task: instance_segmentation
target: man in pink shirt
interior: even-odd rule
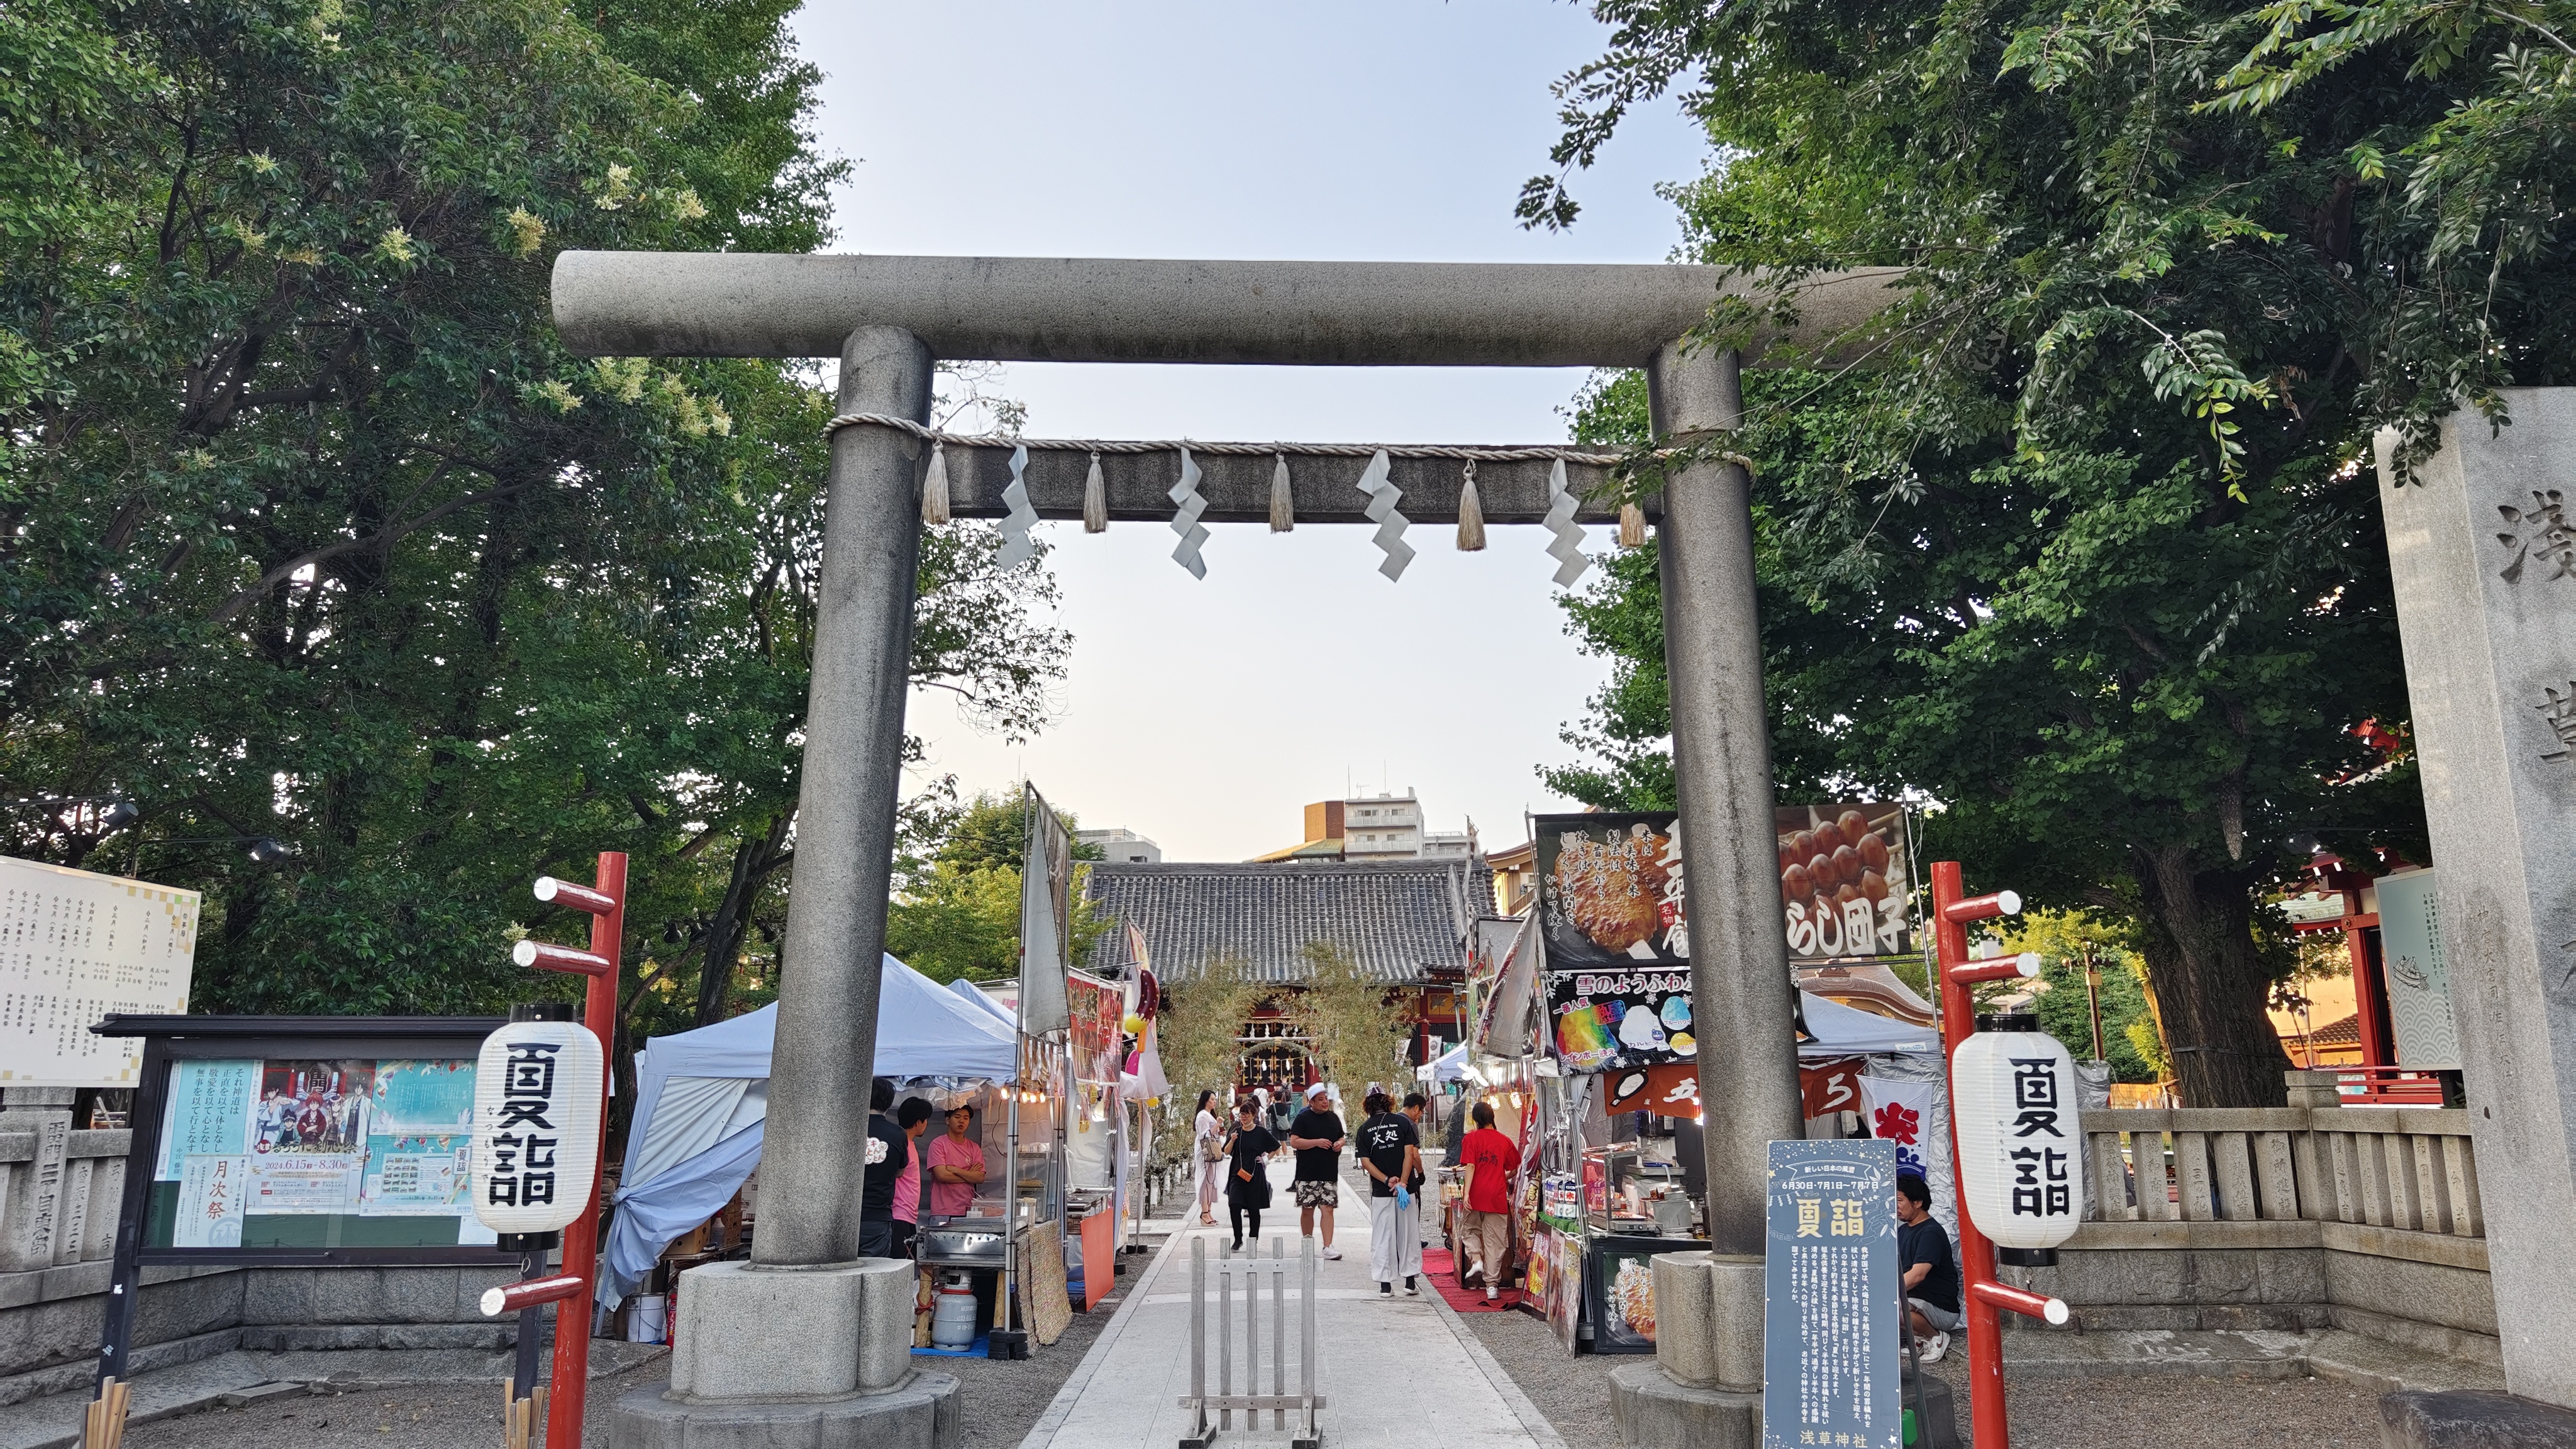
[[[927,1128],[932,1112],[929,1102],[921,1098],[910,1098],[900,1104],[895,1120],[906,1138],[906,1149],[911,1154],[895,1185],[892,1204],[893,1232],[892,1256],[911,1257],[911,1244],[916,1231],[921,1190],[921,1155],[916,1144]]]
[[[947,1133],[930,1144],[925,1157],[930,1171],[930,1212],[941,1217],[965,1216],[972,1211],[977,1188],[986,1178],[985,1153],[970,1134],[973,1118],[971,1107],[959,1104],[946,1114]]]

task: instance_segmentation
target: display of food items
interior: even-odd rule
[[[1790,953],[1795,960],[1903,954],[1912,950],[1904,819],[1901,806],[1862,803],[1780,809],[1776,820],[1781,898]]]
[[[1656,1325],[1653,1272],[1650,1263],[1640,1259],[1630,1258],[1622,1260],[1610,1286],[1608,1296],[1612,1308],[1635,1336],[1651,1341],[1656,1337]]]

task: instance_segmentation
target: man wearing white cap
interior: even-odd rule
[[[1287,1145],[1295,1152],[1294,1197],[1300,1211],[1300,1235],[1314,1237],[1319,1211],[1321,1219],[1321,1257],[1336,1261],[1342,1256],[1333,1247],[1335,1209],[1338,1201],[1338,1160],[1346,1135],[1343,1122],[1331,1108],[1327,1086],[1320,1081],[1306,1088],[1306,1107],[1290,1125]]]

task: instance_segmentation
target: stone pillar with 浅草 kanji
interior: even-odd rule
[[[2437,886],[2442,948],[2449,972],[2508,1390],[2524,1399],[2576,1410],[2576,1256],[2566,1252],[2570,1202],[2576,1202],[2576,388],[2509,390],[2510,425],[2500,429],[2465,407],[2445,422],[2440,451],[2406,479],[2394,465],[2392,434],[2379,439],[2381,493]]]

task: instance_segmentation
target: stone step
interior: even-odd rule
[[[2102,1374],[2167,1374],[2248,1378],[2325,1377],[2383,1393],[2401,1389],[2433,1391],[2503,1388],[2503,1375],[2494,1365],[2397,1345],[2346,1330],[2328,1329],[2314,1332],[2141,1330],[2013,1333],[2005,1336],[2005,1363],[2010,1376],[2046,1378]]]

